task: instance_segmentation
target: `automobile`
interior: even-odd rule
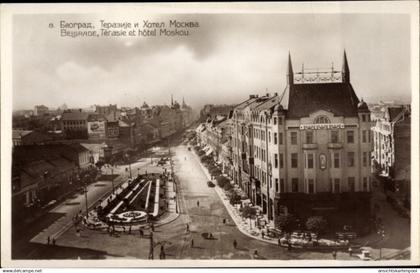
[[[368,261],[373,260],[373,259],[370,254],[370,252],[371,251],[362,249],[361,254],[356,255],[358,258],[359,256],[359,259],[366,261]]]
[[[208,187],[212,187],[210,188],[215,187],[215,185],[212,181],[208,181],[207,183]]]

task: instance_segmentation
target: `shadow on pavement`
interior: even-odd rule
[[[48,213],[43,216],[37,220],[31,223],[27,224],[19,223],[21,224],[15,223],[12,227],[12,259],[25,259],[28,253],[32,251],[32,245],[29,241],[35,236],[42,231],[47,228],[60,218],[66,214],[63,213]]]
[[[35,249],[34,257],[29,257],[32,259],[106,259],[106,256],[121,257],[114,255],[110,255],[105,251],[100,251],[84,248],[66,247],[57,245],[55,246],[39,244],[31,243],[33,249]]]

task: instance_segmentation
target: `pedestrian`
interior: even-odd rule
[[[155,228],[153,223],[152,222],[151,228],[154,233],[155,229]]]
[[[195,247],[194,246],[194,240],[192,238],[191,243],[191,248]]]
[[[288,251],[291,251],[292,250],[292,246],[290,240],[288,240]]]
[[[223,224],[226,224],[226,219],[224,217],[223,222]]]
[[[51,244],[50,243],[50,236],[48,236],[47,239],[47,245]]]
[[[200,203],[201,202],[197,201],[197,207],[199,207]]]
[[[279,236],[278,241],[278,247],[282,246],[281,245],[281,240]]]
[[[190,230],[189,224],[187,222],[186,227],[186,231],[189,232]]]
[[[233,242],[234,249],[238,248],[237,247],[237,242],[235,239]]]
[[[139,229],[140,236],[143,237],[144,235],[144,233],[142,229]]]
[[[52,245],[55,246],[56,245],[56,241],[54,237],[52,240]]]
[[[264,235],[265,235],[263,230],[261,233],[262,239],[264,239]]]
[[[124,234],[126,231],[125,226],[122,226]]]
[[[254,257],[258,257],[258,251],[256,249],[254,252]]]
[[[336,251],[333,251],[332,254],[334,260],[336,260],[337,255]]]
[[[349,256],[351,257],[353,253],[353,251],[351,247],[350,246],[348,250],[349,252]]]
[[[131,224],[129,227],[129,234],[131,234],[132,228]]]

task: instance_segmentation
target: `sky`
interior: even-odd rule
[[[246,99],[249,94],[282,93],[286,86],[287,60],[290,51],[294,70],[299,71],[304,63],[305,68],[330,68],[332,64],[340,70],[345,48],[351,73],[351,82],[358,96],[368,102],[377,102],[381,100],[401,99],[407,102],[411,100],[410,79],[410,23],[408,15],[390,14],[209,14],[115,16],[90,14],[78,15],[44,15],[13,15],[13,109],[33,109],[34,105],[43,104],[53,109],[65,103],[70,107],[87,107],[91,105],[115,104],[132,107],[141,106],[145,100],[150,105],[170,103],[171,94],[180,102],[184,97],[186,102],[196,108],[206,104],[236,104]],[[141,22],[145,20],[167,23],[171,20],[198,22],[199,27],[190,29],[190,36],[170,37],[82,37],[76,38],[60,37],[60,19],[69,22],[92,22],[98,30],[101,19],[111,22]],[[54,24],[53,28],[48,27],[50,23]]]

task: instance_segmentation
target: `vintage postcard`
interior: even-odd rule
[[[415,1],[368,2],[101,4],[34,4],[1,6],[1,233],[1,258],[3,267],[103,267],[204,266],[209,267],[392,266],[419,265],[419,136],[418,132],[419,100],[419,4]]]

